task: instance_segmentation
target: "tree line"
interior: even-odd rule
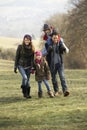
[[[64,40],[65,44],[67,45],[70,50],[69,54],[64,56],[65,62],[65,64],[66,68],[75,69],[86,69],[87,67],[87,35],[87,0],[71,0],[71,3],[68,4],[72,5],[72,9],[70,9],[67,13],[63,14],[59,14],[59,13],[53,15],[50,19],[46,20],[46,24],[47,23],[55,27],[57,31],[61,34],[61,36]],[[15,50],[9,49],[7,50],[0,48],[0,58],[5,59],[14,60],[15,54]]]
[[[80,69],[82,69],[87,68],[87,53],[86,55],[87,51],[87,0],[72,0],[70,4],[72,4],[73,5],[71,10],[70,10],[65,14],[60,14],[58,13],[54,15],[49,19],[46,21],[49,25],[50,24],[56,28],[63,38],[65,43],[69,48],[70,49],[70,53],[69,54],[65,56],[65,64],[67,68]]]

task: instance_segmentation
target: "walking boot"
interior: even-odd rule
[[[27,94],[26,98],[31,98],[30,93],[30,87],[27,87],[27,92],[26,90]]]
[[[42,98],[42,91],[40,92],[38,92],[38,98]]]
[[[69,92],[67,91],[64,92],[64,97],[69,96]]]
[[[21,85],[23,96],[26,97],[27,96],[26,93],[26,86]]]
[[[50,97],[53,98],[54,96],[53,92],[51,90],[47,92]]]
[[[54,96],[57,97],[61,95],[62,93],[57,91],[57,92],[54,93]]]

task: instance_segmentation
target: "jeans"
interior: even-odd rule
[[[55,93],[56,92],[59,90],[58,86],[57,77],[56,79],[57,72],[58,72],[61,83],[63,93],[67,91],[67,87],[65,78],[64,73],[64,65],[62,64],[56,64],[54,69],[51,73],[52,78],[52,82],[54,89]]]
[[[45,78],[43,81],[48,91],[48,93],[51,89],[47,80]],[[42,87],[41,84],[42,86],[42,81],[38,81],[38,92],[42,92]]]
[[[18,69],[22,77],[22,85],[28,87],[30,87],[30,81],[29,83],[30,79],[30,69],[28,68],[29,69],[25,69],[21,66],[18,66]]]

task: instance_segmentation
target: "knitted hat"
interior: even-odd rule
[[[32,38],[29,34],[26,34],[23,39],[27,38],[27,40],[28,38],[31,42]]]
[[[50,30],[50,26],[48,24],[44,24],[43,29],[43,31]]]
[[[40,51],[36,51],[35,54],[37,56],[42,56],[42,52]]]

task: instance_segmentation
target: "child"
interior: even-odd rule
[[[23,40],[22,44],[18,46],[16,53],[15,64],[14,68],[14,72],[17,73],[17,69],[18,69],[22,77],[22,85],[21,85],[23,96],[26,98],[31,98],[30,93],[30,82],[29,84],[30,79],[30,75],[31,71],[30,73],[31,67],[33,65],[34,57],[34,50],[35,50],[32,43],[32,39],[30,35],[26,34],[23,39]]]
[[[46,46],[44,46],[46,42],[49,44],[50,44],[50,36],[53,31],[55,31],[55,29],[49,25],[48,24],[44,24],[43,29],[43,35],[41,37],[44,45],[43,45],[42,51],[42,55],[45,56],[47,55],[47,51],[45,47]]]
[[[52,43],[51,38],[51,34],[54,32],[56,32],[56,29],[53,27],[47,24],[44,24],[43,29],[44,34],[43,34],[42,38],[44,42],[44,46],[45,45],[42,49],[42,55],[45,56],[47,55],[46,44],[48,46]],[[69,50],[65,44],[63,40],[63,37],[62,39],[59,33],[58,36],[58,42],[62,41],[60,42],[65,46],[67,54],[69,51]]]
[[[40,51],[36,51],[35,54],[34,67],[36,71],[35,72],[35,78],[38,83],[38,97],[41,98],[42,96],[42,88],[41,84],[42,86],[42,81],[43,81],[46,87],[48,92],[47,92],[50,97],[53,98],[54,97],[53,92],[52,92],[47,80],[49,80],[50,72],[48,65],[45,59],[45,58],[42,57],[42,53]]]

